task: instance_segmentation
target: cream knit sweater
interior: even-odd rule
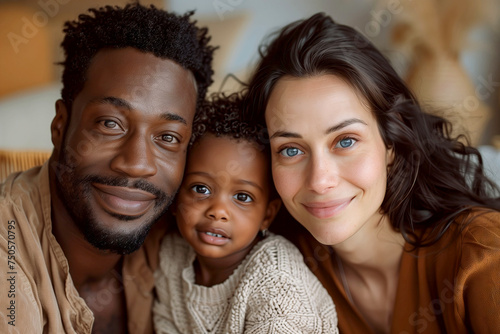
[[[186,241],[178,234],[169,234],[163,240],[160,252],[160,266],[155,274],[157,297],[154,307],[154,323],[157,333],[288,333],[338,333],[336,311],[332,300],[317,278],[307,268],[299,251],[288,241],[281,236],[271,235],[257,244],[228,279],[222,283],[211,287],[196,285],[193,265],[195,253]]]

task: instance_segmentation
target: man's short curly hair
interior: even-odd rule
[[[216,93],[212,95],[199,106],[194,120],[191,144],[195,144],[204,134],[211,133],[218,137],[223,136],[229,137],[235,139],[241,139],[254,143],[264,151],[268,149],[267,133],[265,127],[260,124],[243,121],[242,116],[242,108],[243,98],[239,93],[235,93],[228,96]]]
[[[92,59],[99,50],[106,48],[119,48],[132,47],[144,52],[151,53],[160,58],[174,61],[186,69],[192,72],[197,83],[198,97],[198,102],[202,101],[206,94],[208,86],[213,82],[212,78],[213,72],[211,65],[215,48],[208,45],[210,39],[207,28],[198,28],[195,21],[191,22],[190,18],[194,12],[188,12],[181,16],[159,9],[154,6],[146,7],[138,3],[132,3],[122,8],[109,6],[99,8],[89,9],[90,15],[82,14],[74,21],[65,22],[65,38],[61,44],[66,54],[65,61],[61,63],[64,68],[62,79],[63,84],[62,98],[69,110],[75,97],[83,88],[86,78],[86,74]]]

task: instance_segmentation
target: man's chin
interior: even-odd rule
[[[156,220],[145,224],[132,231],[114,231],[98,226],[93,222],[80,227],[81,230],[86,240],[94,247],[102,251],[123,255],[132,253],[140,248],[144,242],[152,226]]]

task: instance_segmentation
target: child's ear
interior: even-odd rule
[[[178,205],[177,204],[177,200],[174,200],[171,204],[169,208],[169,210],[172,216],[177,216]]]
[[[280,208],[282,203],[280,198],[276,198],[276,199],[271,200],[268,204],[266,211],[266,214],[261,224],[261,230],[267,230],[270,225],[274,219],[278,212]]]

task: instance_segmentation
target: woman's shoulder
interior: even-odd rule
[[[460,229],[461,239],[463,244],[474,244],[500,249],[500,212],[492,210],[480,209],[474,209],[466,215],[461,216],[457,221],[457,225]]]

